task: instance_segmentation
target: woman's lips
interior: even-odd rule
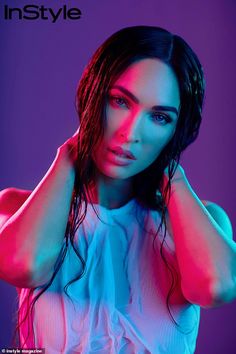
[[[109,150],[115,154],[116,155],[120,157],[132,160],[136,160],[136,159],[132,152],[119,146],[115,146],[117,147],[112,147],[107,149]]]
[[[108,148],[108,152],[111,154],[110,157],[110,162],[114,163],[115,165],[122,166],[127,166],[131,164],[132,164],[133,161],[136,160],[135,156],[128,150],[124,149],[120,147],[111,147],[113,148]]]

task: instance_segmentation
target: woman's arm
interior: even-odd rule
[[[232,238],[232,230],[230,222],[225,212],[220,207],[213,203],[202,203],[191,187],[186,177],[183,168],[178,166],[172,182],[172,191],[169,203],[167,208],[176,249],[176,253],[180,270],[181,282],[181,287],[184,295],[189,302],[198,304],[205,307],[209,307],[216,306],[222,303],[232,301],[236,296],[236,245]],[[169,180],[165,173],[164,178],[165,183]]]
[[[56,157],[46,174],[38,185],[16,212],[12,211],[12,217],[8,217],[11,210],[7,193],[2,192],[2,201],[0,207],[2,211],[2,218],[7,217],[0,230],[0,278],[18,287],[35,287],[43,284],[49,280],[53,272],[53,267],[61,249],[65,233],[70,207],[74,183],[74,163],[76,156],[75,149],[76,135],[70,139],[58,149]]]

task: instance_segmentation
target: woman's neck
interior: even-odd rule
[[[118,208],[126,204],[130,200],[131,200],[133,196],[132,179],[115,179],[99,174],[96,179],[96,183],[90,188],[89,193],[89,199],[94,203],[99,204],[104,207],[108,209],[113,209]]]

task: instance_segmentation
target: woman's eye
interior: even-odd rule
[[[152,116],[153,120],[164,125],[165,124],[170,123],[172,120],[169,115],[168,115],[161,113],[155,112],[157,113],[153,112],[155,113],[152,113]]]
[[[121,107],[128,108],[128,104],[127,100],[121,97],[117,96],[110,96],[109,101],[110,99],[110,101],[113,105]]]

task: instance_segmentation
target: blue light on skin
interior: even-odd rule
[[[168,65],[157,59],[144,59],[134,63],[126,69],[114,83],[110,89],[106,109],[106,127],[103,139],[93,156],[98,171],[97,178],[97,183],[92,193],[94,202],[98,202],[102,205],[111,208],[119,207],[129,200],[132,189],[132,177],[147,168],[158,156],[174,135],[178,118],[178,114],[180,103],[180,96],[178,82],[174,72]],[[135,159],[128,159],[123,156],[118,156],[111,151],[115,147],[120,147],[132,153]]]

